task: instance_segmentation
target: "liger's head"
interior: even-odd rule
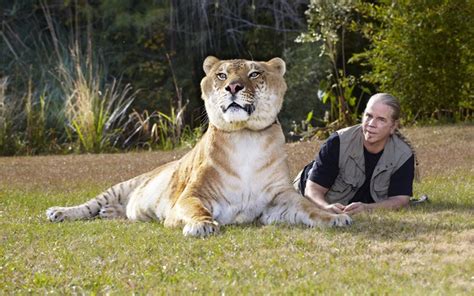
[[[222,130],[231,131],[242,129],[261,130],[274,123],[280,110],[287,87],[283,76],[286,70],[285,62],[279,58],[274,58],[267,62],[259,62],[239,59],[235,60],[220,60],[210,55],[205,60],[203,66],[206,75],[201,82],[202,95],[210,123]]]

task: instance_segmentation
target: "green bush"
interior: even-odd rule
[[[321,93],[321,99],[324,104],[330,104],[330,109],[327,118],[336,129],[354,124],[358,120],[359,108],[360,103],[364,94],[369,92],[367,88],[363,86],[358,78],[360,69],[352,69],[348,63],[348,58],[364,44],[363,40],[359,34],[353,31],[349,30],[350,25],[353,20],[358,18],[358,14],[356,10],[357,4],[357,0],[312,0],[306,12],[308,23],[308,31],[303,33],[298,37],[297,41],[302,42],[317,42],[320,46],[320,55],[326,57],[328,62],[326,79],[321,81],[319,85]]]
[[[285,79],[288,87],[280,117],[285,131],[289,131],[296,124],[298,125],[300,120],[307,118],[308,113],[312,112],[314,118],[323,118],[325,112],[327,108],[321,101],[318,92],[320,92],[319,86],[321,81],[326,78],[326,72],[329,67],[329,62],[324,56],[320,56],[320,45],[317,43],[302,43],[285,51],[284,56],[287,66],[287,71],[285,75]]]
[[[377,4],[363,4],[358,8],[367,18],[365,23],[359,28],[371,42],[370,49],[356,56],[353,60],[367,63],[373,70],[365,75],[364,80],[380,86],[380,90],[391,93],[399,98],[409,118],[414,119],[448,116],[452,118],[472,116],[474,108],[474,97],[472,91],[472,85],[474,81],[474,17],[474,2],[467,0],[392,1],[384,0]]]

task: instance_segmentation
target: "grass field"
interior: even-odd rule
[[[92,155],[0,158],[0,294],[231,294],[312,294],[471,295],[474,289],[474,125],[408,128],[405,132],[415,144],[422,166],[422,182],[415,184],[415,195],[428,194],[432,201],[395,212],[381,211],[354,216],[354,224],[348,229],[313,229],[283,225],[262,226],[250,225],[223,227],[221,234],[204,239],[184,238],[179,229],[167,229],[157,223],[133,223],[125,221],[92,221],[52,224],[46,220],[45,211],[49,206],[78,204],[97,194],[110,185],[150,169],[162,163],[181,156],[185,151]],[[293,174],[315,155],[319,142],[287,144],[290,166]]]

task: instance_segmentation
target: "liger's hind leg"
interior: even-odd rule
[[[115,204],[113,205],[106,205],[101,208],[98,214],[100,218],[105,219],[127,219],[125,206],[120,204]]]
[[[139,177],[131,180],[123,182],[113,186],[93,199],[81,205],[69,207],[52,207],[47,210],[46,215],[51,222],[59,222],[66,221],[92,219],[97,217],[110,219],[119,218],[126,218],[126,206],[131,192],[140,181]]]

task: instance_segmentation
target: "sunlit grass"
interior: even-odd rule
[[[0,281],[1,293],[44,293],[52,291],[59,293],[105,293],[110,292],[133,293],[220,293],[239,294],[298,293],[361,294],[396,294],[403,293],[418,294],[469,294],[473,287],[474,266],[472,245],[474,241],[473,202],[471,197],[473,177],[451,176],[428,181],[416,187],[416,191],[430,194],[432,202],[397,212],[379,212],[357,216],[353,227],[345,229],[312,229],[282,225],[266,226],[249,225],[224,227],[221,234],[205,239],[184,238],[179,229],[168,229],[157,223],[133,223],[125,221],[93,221],[53,224],[46,221],[44,211],[49,206],[59,204],[74,204],[99,192],[99,188],[65,194],[49,194],[23,192],[18,189],[0,193],[0,228],[1,238]]]

